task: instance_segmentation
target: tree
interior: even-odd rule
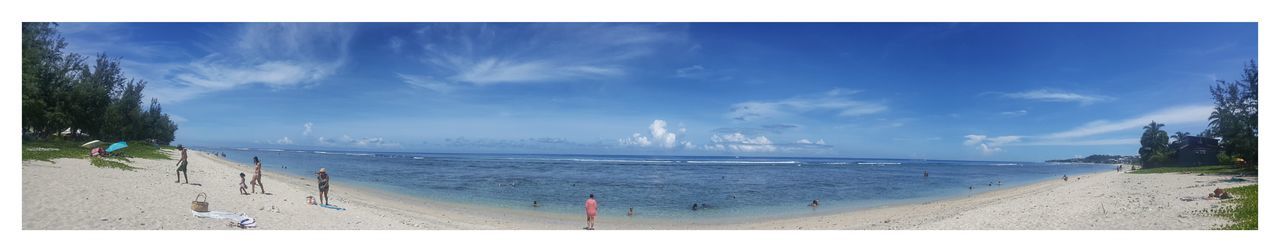
[[[75,109],[71,101],[72,85],[83,65],[83,57],[73,53],[64,54],[62,51],[67,45],[64,39],[57,33],[55,23],[23,23],[22,29],[23,35],[23,74],[22,87],[23,125],[24,131],[34,132],[38,137],[70,127]]]
[[[1144,127],[1144,131],[1140,140],[1141,146],[1139,150],[1139,155],[1144,167],[1154,167],[1166,162],[1170,159],[1171,154],[1169,150],[1169,138],[1168,133],[1161,129],[1164,125],[1153,121],[1148,125]]]
[[[24,137],[42,138],[69,128],[76,132],[83,132],[102,140],[134,140],[155,139],[157,143],[167,144],[173,141],[177,125],[162,111],[158,100],[153,99],[145,112],[142,106],[143,91],[147,83],[142,80],[130,79],[123,74],[119,58],[112,58],[99,53],[91,66],[85,62],[87,58],[79,54],[63,52],[67,45],[56,29],[57,25],[52,23],[23,23],[22,125]]]
[[[1257,65],[1255,61],[1251,61],[1244,70],[1241,80],[1229,82],[1219,80],[1216,85],[1209,87],[1216,107],[1209,117],[1209,128],[1213,136],[1221,138],[1221,144],[1223,149],[1229,156],[1242,158],[1251,164],[1257,165],[1258,129],[1258,78]]]

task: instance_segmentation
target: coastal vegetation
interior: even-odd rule
[[[1048,160],[1045,162],[1056,163],[1085,163],[1108,164],[1128,164],[1136,162],[1137,157],[1133,156],[1113,155],[1104,155],[1094,154],[1086,157],[1054,160]]]
[[[27,141],[22,144],[22,160],[36,160],[53,162],[54,159],[62,158],[81,159],[89,158],[88,149],[80,147],[78,142],[62,140]],[[127,164],[130,158],[172,160],[164,151],[176,149],[170,146],[154,145],[141,141],[128,142],[129,147],[116,151],[113,156],[98,158],[91,158],[90,163],[97,167],[131,170],[137,168]]]
[[[1258,230],[1258,185],[1254,185],[1244,186],[1226,189],[1234,198],[1224,201],[1230,205],[1217,211],[1216,215],[1227,218],[1233,223],[1222,228],[1228,230]]]
[[[1233,164],[1257,170],[1258,142],[1258,74],[1256,61],[1250,61],[1239,80],[1229,82],[1220,80],[1209,89],[1214,103],[1214,110],[1208,118],[1208,127],[1196,137],[1208,138],[1217,141],[1216,146],[1220,151],[1216,156],[1217,162],[1224,164]],[[1183,139],[1193,139],[1189,132],[1177,132],[1172,136],[1162,129],[1166,125],[1153,121],[1145,127],[1140,139],[1139,158],[1144,169],[1173,165],[1178,153],[1177,149],[1190,143],[1183,143]]]
[[[1256,168],[1258,152],[1258,71],[1256,61],[1251,61],[1244,70],[1240,80],[1229,82],[1219,80],[1217,84],[1210,89],[1216,107],[1209,118],[1209,124],[1208,133],[1212,136],[1221,138],[1221,145],[1228,156],[1243,159],[1248,165]]]
[[[146,140],[157,144],[166,145],[173,141],[177,125],[163,112],[157,99],[151,99],[149,106],[144,107],[142,101],[146,81],[125,77],[121,67],[121,59],[99,54],[92,60],[81,54],[65,51],[68,45],[56,30],[57,24],[49,23],[22,23],[22,123],[24,146],[24,160],[28,154],[25,148],[27,141],[43,141],[51,138],[84,140],[92,138],[112,142],[119,140]]]
[[[1230,175],[1251,174],[1256,175],[1256,169],[1252,169],[1248,168],[1229,165],[1213,165],[1209,166],[1177,167],[1159,167],[1139,169],[1131,172],[1137,174],[1177,173],[1199,174],[1216,175]]]

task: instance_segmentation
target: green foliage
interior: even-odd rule
[[[22,146],[22,160],[34,160],[51,161],[58,158],[84,158],[88,156],[90,150],[79,147],[77,143],[68,141],[40,141],[30,143],[24,142]]]
[[[1242,74],[1242,80],[1230,82],[1220,81],[1210,89],[1215,105],[1215,109],[1209,117],[1209,133],[1222,139],[1221,144],[1229,156],[1242,158],[1256,168],[1258,152],[1258,72],[1256,62],[1251,61]]]
[[[139,168],[136,168],[120,162],[114,161],[108,158],[91,158],[90,162],[93,166],[103,168],[114,168],[123,170],[127,171],[131,171]]]
[[[149,159],[172,160],[172,158],[162,150],[168,149],[161,146],[157,146],[143,141],[134,141],[129,143],[128,141],[129,147],[115,152],[122,156],[127,157]]]
[[[1215,212],[1215,215],[1225,217],[1233,223],[1222,228],[1222,229],[1231,230],[1258,230],[1258,185],[1241,186],[1225,190],[1235,198],[1224,201],[1230,205]]]
[[[1143,167],[1156,167],[1172,159],[1173,151],[1169,147],[1169,137],[1167,132],[1161,129],[1165,125],[1153,121],[1148,125],[1144,127],[1144,131],[1140,140],[1141,146],[1139,150],[1139,157],[1142,162]]]
[[[177,127],[167,115],[162,113],[159,103],[154,99],[149,107],[143,111],[142,92],[146,85],[145,81],[130,79],[123,75],[119,58],[111,58],[104,54],[98,54],[92,63],[86,63],[87,57],[75,53],[63,52],[67,45],[57,31],[55,23],[22,23],[23,34],[22,125],[25,139],[42,139],[69,128],[97,139],[105,141],[154,139],[156,143],[167,145],[173,141]],[[81,137],[72,139],[86,139]]]
[[[1235,167],[1231,165],[1214,165],[1210,166],[1182,167],[1168,167],[1144,168],[1136,170],[1130,173],[1139,174],[1174,173],[1182,173],[1199,174],[1201,173],[1213,175],[1228,175],[1249,174],[1254,174],[1256,170]]]
[[[116,151],[117,157],[89,158],[89,149],[80,147],[78,142],[60,140],[40,141],[24,142],[22,146],[23,150],[22,160],[35,160],[50,161],[61,158],[84,159],[88,158],[91,164],[97,167],[115,168],[125,170],[138,169],[128,165],[130,162],[129,158],[172,160],[165,151],[173,151],[174,147],[154,145],[142,141],[128,142],[129,147]]]

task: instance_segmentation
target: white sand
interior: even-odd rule
[[[505,209],[430,201],[344,186],[341,179],[335,176],[331,191],[331,202],[348,210],[338,211],[305,204],[307,195],[316,195],[315,179],[264,173],[264,184],[269,194],[239,195],[239,172],[251,176],[252,168],[234,163],[197,151],[190,151],[189,175],[193,184],[174,184],[175,160],[134,160],[133,166],[143,168],[132,171],[94,167],[83,159],[58,159],[53,163],[42,161],[23,161],[22,223],[23,229],[234,229],[224,221],[194,218],[189,211],[190,203],[199,192],[207,193],[211,210],[246,213],[257,220],[260,229],[579,229],[584,226],[585,216],[555,213],[533,209]],[[754,220],[730,223],[657,220],[625,217],[624,213],[602,212],[597,223],[598,229],[1208,229],[1227,223],[1220,218],[1193,213],[1218,206],[1219,200],[1182,201],[1179,197],[1203,197],[1217,187],[1233,187],[1256,182],[1232,183],[1217,182],[1228,177],[1178,174],[1125,174],[1102,172],[1069,181],[1054,180],[979,194],[964,198],[836,213]]]

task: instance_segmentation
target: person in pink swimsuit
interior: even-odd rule
[[[589,197],[586,201],[585,206],[587,217],[587,227],[584,229],[590,230],[594,230],[594,226],[595,218],[597,214],[597,203],[595,199],[593,194],[589,194]]]

